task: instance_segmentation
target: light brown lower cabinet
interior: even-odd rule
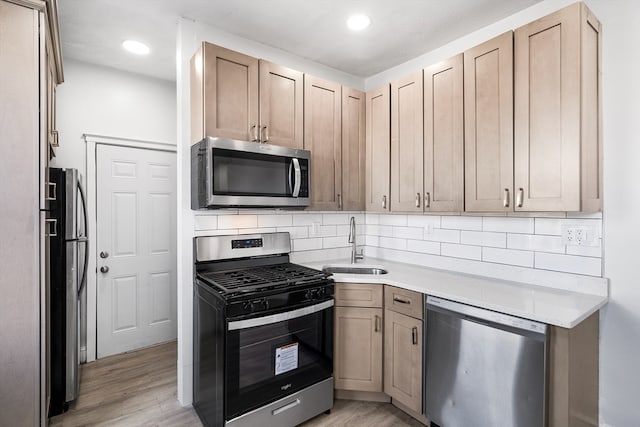
[[[409,316],[385,309],[384,372],[384,392],[394,399],[418,414],[422,412],[422,321]]]
[[[336,389],[375,392],[382,392],[382,361],[383,353],[382,308],[344,307],[335,307],[335,316],[334,380]]]

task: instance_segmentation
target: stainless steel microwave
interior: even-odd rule
[[[279,146],[211,137],[207,137],[191,147],[191,209],[210,209],[230,207],[277,207],[304,208],[310,205],[310,151],[294,149]]]

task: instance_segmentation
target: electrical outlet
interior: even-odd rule
[[[562,240],[563,244],[570,246],[597,246],[596,232],[594,228],[590,226],[566,224],[561,226]]]
[[[311,237],[318,236],[320,233],[319,229],[320,225],[320,222],[316,221],[313,221],[311,225],[309,231],[309,236]]]

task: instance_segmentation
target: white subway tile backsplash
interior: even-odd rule
[[[535,283],[548,275],[565,275],[568,289],[577,289],[581,286],[594,287],[589,281],[601,276],[602,236],[602,214],[529,213],[504,215],[488,214],[437,215],[389,214],[354,212],[315,212],[255,209],[251,210],[222,210],[194,214],[194,231],[196,236],[274,232],[289,232],[292,240],[292,262],[345,259],[350,255],[349,232],[349,220],[353,215],[356,219],[357,244],[361,247],[366,245],[365,252],[367,256],[513,280]],[[597,238],[597,246],[565,246],[560,236],[563,225],[591,226]]]
[[[412,239],[422,239],[424,235],[424,229],[419,227],[406,227],[392,226],[392,236],[397,238]]]
[[[482,230],[482,217],[451,216],[443,216],[441,219],[441,228],[446,229],[472,230],[478,231]]]
[[[257,215],[246,215],[241,214],[237,215],[222,215],[218,216],[218,229],[231,229],[236,228],[240,229],[249,228],[257,228],[258,225],[257,220]]]
[[[575,255],[593,257],[601,257],[602,255],[601,239],[598,239],[597,246],[572,246],[568,245],[566,248],[566,253],[571,255]]]
[[[283,215],[273,214],[269,214],[267,215],[258,215],[258,227],[279,227],[292,226],[292,215],[290,214]]]
[[[407,225],[411,227],[426,227],[430,226],[432,228],[441,228],[441,217],[437,215],[407,215]]]
[[[322,224],[323,219],[323,215],[317,213],[311,214],[305,213],[293,214],[293,226],[311,225],[315,222]]]
[[[556,254],[537,252],[535,255],[535,268],[587,275],[596,276],[601,276],[601,258],[577,256],[571,255]]]
[[[470,259],[481,260],[482,256],[482,248],[477,246],[464,245],[460,244],[442,243],[441,246],[441,255],[445,256]]]
[[[404,250],[407,248],[407,241],[408,240],[404,239],[385,237],[379,237],[379,245],[384,248]]]
[[[367,225],[366,228],[366,233],[372,235],[389,237],[393,236],[393,227],[391,226],[379,225]]]
[[[340,213],[338,214],[323,214],[323,225],[327,225],[348,224],[352,215],[344,214]]]
[[[352,245],[348,242],[348,238],[344,236],[339,236],[335,237],[325,237],[321,240],[323,240],[323,248],[330,248],[347,247]]]
[[[425,231],[424,236],[424,240],[444,242],[453,243],[460,243],[460,231],[458,230],[437,229],[433,229],[433,230],[430,234]]]
[[[424,253],[440,255],[440,248],[441,244],[438,242],[427,241],[413,240],[407,240],[407,249],[408,251]]]
[[[544,252],[565,253],[565,247],[560,236],[537,235],[519,234],[507,234],[507,247],[511,249],[530,250]]]
[[[533,267],[534,263],[534,253],[529,251],[525,251],[506,249],[499,248],[483,247],[482,250],[482,260],[486,262],[490,262],[528,267]]]
[[[293,239],[305,238],[309,237],[309,230],[307,226],[302,226],[298,227],[277,227],[276,230],[278,232],[286,232],[290,233],[290,237]]]
[[[535,234],[550,235],[561,235],[561,228],[563,221],[562,219],[536,218],[535,221]]]
[[[506,248],[506,233],[489,232],[469,231],[461,231],[461,243],[466,244],[472,245],[493,247]]]
[[[309,238],[307,239],[294,239],[293,244],[292,251],[302,251],[319,249],[323,249],[323,238]]]
[[[503,232],[512,233],[517,233],[534,234],[534,218],[519,218],[507,217],[503,218],[493,217],[483,217],[483,231]]]
[[[407,215],[403,214],[381,214],[379,217],[379,225],[404,226],[408,225],[407,224]]]
[[[218,225],[218,216],[206,216],[198,215],[194,217],[194,227],[196,231],[205,230],[216,230]]]

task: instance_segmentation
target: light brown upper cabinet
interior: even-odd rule
[[[299,149],[303,148],[303,73],[260,59],[259,65],[260,83],[260,110],[261,142]]]
[[[304,80],[305,87],[304,96],[304,148],[311,151],[311,209],[322,210],[338,210],[341,206],[342,163],[341,142],[341,86],[336,83],[323,80],[306,74]]]
[[[577,3],[515,30],[515,143],[514,147],[516,206],[517,211],[597,211],[601,209],[601,182],[600,69],[600,23],[583,3]]]
[[[513,32],[510,31],[464,52],[464,98],[465,196],[465,212],[486,212],[513,211],[513,36]]]
[[[365,210],[365,93],[346,87],[342,87],[342,194],[339,204],[343,210]]]
[[[204,42],[191,60],[191,142],[195,143],[206,136],[220,137],[247,141],[262,142],[296,148],[303,148],[303,73],[208,43]]]
[[[366,93],[366,186],[365,207],[367,211],[389,212],[390,208],[390,87],[388,84]]]
[[[463,103],[463,54],[454,57],[424,69],[424,211],[463,211],[464,162]]]
[[[391,210],[398,212],[422,212],[423,172],[423,87],[422,72],[420,71],[391,83]]]

